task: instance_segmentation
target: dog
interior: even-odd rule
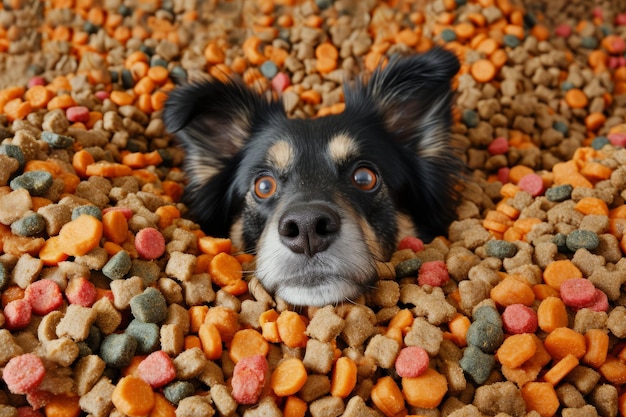
[[[435,48],[425,53],[390,59],[386,66],[344,86],[345,110],[339,114],[308,119],[288,118],[280,100],[260,95],[236,80],[191,83],[174,89],[166,102],[163,117],[167,130],[176,136],[186,153],[184,168],[189,180],[183,199],[205,233],[214,236],[229,236],[237,246],[256,255],[255,275],[267,291],[295,306],[319,306],[352,301],[373,288],[378,280],[376,262],[388,259],[402,236],[416,234],[426,241],[445,233],[454,216],[458,196],[457,185],[465,169],[450,140],[452,95],[451,80],[460,68],[456,55],[443,49]]]

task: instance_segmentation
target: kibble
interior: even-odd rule
[[[41,196],[52,187],[53,179],[52,174],[46,171],[29,171],[15,178],[10,182],[10,186],[13,190],[26,189],[32,196]]]

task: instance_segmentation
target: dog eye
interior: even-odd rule
[[[372,169],[365,167],[359,167],[353,172],[352,179],[352,183],[358,188],[363,191],[372,191],[377,186],[378,182],[378,177],[376,173]]]
[[[256,196],[261,199],[266,199],[272,196],[276,192],[277,188],[277,184],[275,178],[266,174],[265,176],[260,177],[256,180],[254,190]]]

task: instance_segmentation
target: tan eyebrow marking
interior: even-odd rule
[[[328,145],[328,152],[332,159],[336,163],[340,163],[346,161],[352,157],[357,155],[359,150],[356,141],[351,138],[345,134],[339,134],[331,139]]]
[[[269,148],[266,159],[269,164],[277,169],[281,171],[287,171],[293,162],[294,158],[294,153],[292,147],[290,143],[284,140],[280,140],[275,143]]]

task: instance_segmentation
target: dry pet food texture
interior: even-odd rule
[[[626,149],[626,5],[621,1],[435,0],[431,1],[271,0],[4,0],[0,10],[0,417],[145,416],[161,417],[222,416],[350,417],[373,416],[626,416]],[[233,247],[228,239],[205,236],[180,201],[185,184],[182,153],[160,119],[164,102],[177,81],[238,77],[252,88],[280,96],[289,115],[309,118],[343,111],[342,82],[371,71],[392,56],[424,51],[441,44],[457,54],[463,66],[453,83],[457,93],[453,134],[472,173],[462,192],[463,198],[448,233],[427,244],[416,238],[404,239],[390,260],[378,264],[378,288],[350,305],[295,309],[268,294],[254,276],[254,257]]]

